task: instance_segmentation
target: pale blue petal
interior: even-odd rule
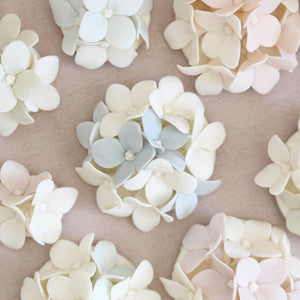
[[[94,127],[95,124],[92,122],[82,122],[77,125],[76,130],[77,137],[79,141],[79,142],[85,149],[89,149],[91,145],[90,142],[90,136]]]
[[[101,101],[100,101],[95,108],[93,114],[93,121],[96,122],[101,122],[105,115],[106,116],[109,112],[107,106]]]
[[[95,162],[100,166],[104,168],[113,168],[120,165],[125,159],[125,152],[122,146],[118,140],[114,138],[105,138],[97,141],[92,145],[92,156]]]
[[[113,285],[109,280],[100,278],[102,279],[98,279],[94,287],[93,291],[92,300],[100,300],[98,299],[105,300],[111,300],[111,290],[113,286]]]
[[[173,167],[180,171],[184,171],[185,167],[185,161],[184,157],[180,152],[176,151],[163,151],[157,150],[156,154],[158,158],[161,158],[166,160],[171,163]]]
[[[73,8],[78,12],[80,11],[80,10],[83,6],[83,1],[81,0],[70,0],[70,3]]]
[[[176,193],[174,197],[163,207],[161,208],[161,212],[166,213],[170,212],[173,209],[177,199],[178,194]]]
[[[204,181],[200,179],[198,179],[198,183],[197,187],[195,191],[196,194],[200,196],[209,194],[217,189],[218,189],[221,184],[221,180],[209,181]]]
[[[162,124],[161,121],[152,109],[148,109],[146,113],[142,116],[142,121],[144,132],[148,138],[149,140],[153,140],[154,141],[158,140],[162,128]]]
[[[156,149],[164,150],[164,149],[161,144],[160,141],[152,140],[145,135],[144,135],[147,140],[150,144],[150,145]]]
[[[140,126],[138,123],[134,122],[130,122],[122,126],[119,132],[119,138],[120,142],[124,148],[125,150],[129,151],[129,150],[133,152],[134,153],[138,153],[142,150],[143,146],[143,139]]]
[[[114,182],[115,188],[117,188],[123,184],[134,174],[135,170],[135,166],[133,161],[124,161],[118,169],[115,174],[114,178]]]
[[[185,134],[181,132],[176,128],[173,126],[167,126],[162,130],[160,134],[159,139],[161,142],[163,147],[167,150],[177,150],[180,148],[189,140],[190,136],[189,134]]]
[[[74,9],[72,7],[68,1],[64,0],[50,0],[49,2],[52,10],[55,22],[59,27],[63,28],[67,28],[71,27],[75,24],[75,20],[78,15]]]
[[[145,168],[145,167],[155,156],[155,151],[154,149],[149,143],[145,142],[142,151],[139,152],[135,157],[135,162],[134,160],[136,170],[138,172]]]
[[[190,215],[195,209],[197,205],[198,201],[197,195],[194,193],[190,194],[178,194],[177,197],[176,201],[175,208],[176,215],[179,220],[183,219]]]

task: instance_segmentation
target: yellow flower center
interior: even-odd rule
[[[234,286],[233,281],[232,279],[228,281],[227,286],[231,289],[233,289]]]
[[[8,85],[13,85],[15,83],[16,77],[15,75],[8,75],[4,78],[4,82]]]
[[[257,290],[259,286],[254,282],[250,282],[248,287],[251,293],[255,293]]]
[[[134,153],[130,150],[128,150],[125,154],[125,160],[129,161],[133,161],[135,157]]]
[[[241,245],[248,249],[251,248],[252,245],[250,241],[246,239],[244,239],[241,241]]]
[[[110,19],[113,15],[113,11],[110,9],[105,8],[102,12],[103,16],[107,19]]]
[[[24,195],[24,191],[21,189],[18,188],[14,190],[14,194],[17,196],[21,196]]]

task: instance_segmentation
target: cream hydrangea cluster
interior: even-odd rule
[[[59,67],[59,61],[57,56],[47,56],[41,58],[33,46],[38,42],[39,38],[37,34],[30,30],[21,31],[21,22],[18,16],[14,14],[8,14],[0,20],[0,118],[0,136],[7,136],[13,133],[19,125],[28,125],[34,123],[34,120],[29,113],[41,110],[54,110],[60,104],[60,97],[57,91],[51,84],[55,79],[57,75]]]
[[[265,167],[255,178],[255,183],[260,186],[269,189],[269,193],[276,196],[277,203],[283,215],[286,219],[286,223],[288,230],[296,234],[300,235],[300,118],[298,124],[298,131],[285,143],[276,135],[271,138],[268,145],[268,153],[272,163]]]
[[[21,300],[110,300],[150,300],[160,300],[161,298],[157,292],[148,289],[148,286],[152,281],[154,273],[150,262],[146,260],[142,261],[137,268],[125,258],[118,253],[114,244],[108,241],[100,241],[93,247],[94,234],[87,234],[78,245],[68,240],[61,240],[54,244],[50,250],[50,259],[39,271],[34,273],[34,278],[25,278],[21,291]]]
[[[208,226],[198,225],[193,225],[188,231],[183,240],[180,253],[176,261],[171,280],[163,278],[161,280],[168,294],[173,298],[179,300],[214,300],[218,299],[227,300],[289,300],[299,299],[300,291],[300,260],[291,254],[289,241],[284,231],[266,222],[251,220],[243,220],[220,213],[213,217]]]
[[[123,68],[130,65],[137,55],[136,51],[144,41],[148,49],[149,47],[149,36],[150,14],[153,4],[153,0],[50,0],[50,3],[56,24],[61,28],[64,36],[62,44],[62,49],[67,55],[72,56],[76,53],[75,62],[79,65],[88,69],[93,69],[100,68],[107,61],[116,67]]]
[[[142,231],[150,231],[160,223],[161,218],[168,222],[172,222],[174,218],[167,213],[175,209],[177,218],[182,219],[191,214],[197,206],[198,196],[207,194],[218,188],[220,181],[208,181],[214,170],[216,151],[222,144],[225,138],[225,131],[223,125],[218,122],[208,124],[204,116],[204,106],[196,94],[189,92],[185,92],[182,82],[176,77],[167,76],[161,79],[157,87],[156,81],[143,81],[138,83],[130,90],[125,85],[114,84],[109,87],[106,93],[106,106],[102,101],[96,106],[93,117],[93,122],[81,122],[77,128],[77,134],[79,141],[88,151],[88,155],[81,168],[76,169],[83,180],[92,185],[97,186],[97,203],[102,212],[121,217],[127,217],[131,215],[135,226]]]
[[[280,77],[280,70],[293,71],[297,64],[296,54],[300,44],[300,21],[298,0],[263,0],[259,1],[247,0],[174,0],[174,8],[176,20],[167,27],[164,33],[166,39],[172,49],[181,49],[186,57],[190,66],[177,66],[182,73],[192,76],[198,76],[195,83],[196,89],[200,95],[216,95],[224,89],[234,93],[240,93],[252,87],[256,91],[261,94],[266,94],[276,85]]]
[[[57,188],[50,173],[44,172],[36,176],[30,175],[27,169],[22,165],[14,161],[8,160],[2,166],[0,172],[0,242],[13,249],[19,249],[23,247],[26,237],[31,237],[38,243],[42,245],[55,243],[60,237],[62,230],[62,216],[72,208],[77,198],[78,194],[76,189],[67,187]]]

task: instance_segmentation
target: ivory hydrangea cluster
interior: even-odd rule
[[[283,215],[286,219],[287,229],[294,233],[300,235],[300,118],[298,124],[298,131],[285,143],[276,135],[271,138],[268,145],[268,153],[272,163],[267,166],[259,173],[255,176],[255,183],[260,186],[269,189],[270,194],[276,196],[277,203]]]
[[[167,213],[175,209],[177,218],[182,219],[191,214],[196,207],[198,201],[197,196],[210,193],[219,186],[220,181],[209,181],[214,169],[216,151],[224,141],[225,133],[223,125],[218,122],[208,124],[204,116],[204,106],[196,94],[189,92],[185,92],[182,82],[176,77],[167,76],[161,79],[157,87],[156,81],[143,81],[136,84],[131,90],[124,85],[114,84],[109,87],[106,93],[106,106],[102,101],[96,106],[93,116],[93,122],[81,122],[77,128],[77,134],[79,141],[88,151],[88,155],[81,168],[76,169],[81,178],[88,183],[97,187],[97,203],[102,212],[121,217],[131,216],[136,227],[142,231],[150,231],[160,223],[161,218],[168,222],[172,222],[174,218]]]
[[[182,73],[192,76],[198,76],[195,83],[196,89],[200,95],[215,95],[220,93],[223,89],[235,93],[243,92],[252,87],[257,93],[264,94],[269,93],[279,80],[281,70],[293,71],[297,65],[296,53],[300,44],[300,21],[298,0],[264,0],[260,1],[246,0],[222,0],[218,1],[212,0],[174,0],[175,20],[165,29],[164,36],[172,49],[181,49],[188,60],[189,66],[177,66]]]
[[[291,254],[289,241],[284,231],[266,222],[253,220],[243,220],[220,213],[212,218],[208,226],[195,224],[189,229],[183,240],[181,250],[174,267],[171,280],[163,278],[161,280],[167,292],[172,298],[180,300],[200,300],[204,299],[211,300],[215,299],[230,300],[264,300],[268,299],[285,300],[299,299],[300,260]]]
[[[140,263],[137,268],[125,258],[118,253],[114,244],[108,241],[100,241],[93,247],[94,234],[87,234],[78,245],[68,240],[60,240],[50,248],[50,259],[40,270],[35,273],[33,278],[25,277],[21,291],[21,300],[90,300],[133,300],[137,299],[144,300],[160,300],[161,298],[157,292],[148,289],[148,285],[152,282],[154,271],[149,261],[145,260]]]
[[[36,176],[30,175],[27,169],[22,165],[14,161],[8,160],[2,166],[0,172],[0,242],[9,247],[15,249],[19,249],[23,247],[26,237],[31,237],[38,243],[42,245],[55,243],[60,237],[62,230],[62,216],[71,209],[77,199],[78,193],[76,189],[67,187],[57,188],[50,173],[44,172]]]
[[[144,41],[148,49],[149,47],[149,36],[150,14],[154,0],[54,0],[50,0],[50,3],[56,24],[61,28],[64,36],[62,43],[62,49],[67,55],[72,56],[76,53],[75,62],[79,65],[88,69],[93,69],[100,68],[107,61],[116,67],[123,68],[130,65],[137,55],[136,51]]]
[[[39,38],[35,31],[27,30],[21,31],[21,22],[18,16],[14,14],[7,14],[0,21],[0,92],[0,136],[7,136],[13,133],[19,125],[28,125],[34,123],[34,120],[29,113],[41,110],[54,110],[60,104],[60,97],[57,91],[51,84],[55,79],[57,75],[59,67],[59,61],[57,56],[49,56],[41,57],[33,47],[38,42]]]

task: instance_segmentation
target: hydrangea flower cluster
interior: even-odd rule
[[[93,69],[100,68],[107,61],[116,67],[123,68],[130,65],[137,55],[136,51],[144,41],[148,49],[149,47],[149,36],[150,14],[153,4],[153,0],[50,0],[50,3],[56,24],[61,28],[64,36],[62,43],[62,49],[67,55],[72,56],[76,53],[75,60],[76,64],[89,69]]]
[[[264,300],[268,299],[285,300],[299,299],[300,291],[300,260],[291,254],[289,241],[284,231],[266,222],[251,220],[243,220],[220,213],[212,218],[208,226],[195,224],[189,229],[183,240],[180,253],[175,264],[171,280],[163,278],[161,280],[167,292],[172,298],[180,300],[200,300],[204,299],[211,300],[217,299],[228,300]]]
[[[7,136],[13,133],[19,125],[28,125],[34,123],[34,120],[29,113],[41,110],[53,110],[58,107],[60,101],[60,97],[57,91],[51,84],[55,79],[57,75],[59,67],[59,61],[57,56],[46,56],[41,58],[37,52],[33,47],[38,41],[39,37],[34,31],[28,30],[21,31],[21,22],[18,16],[14,14],[7,14],[0,20],[0,82],[0,136]]]
[[[259,173],[255,176],[255,183],[260,186],[269,189],[270,194],[276,196],[277,203],[283,215],[286,219],[286,223],[288,230],[296,234],[300,235],[300,118],[298,124],[298,130],[285,144],[276,134],[271,138],[268,145],[268,153],[272,163],[267,166]]]
[[[300,21],[298,0],[263,0],[259,1],[247,0],[174,0],[175,21],[168,25],[164,33],[166,39],[172,49],[181,49],[188,60],[189,66],[178,66],[179,70],[185,74],[192,76],[198,76],[195,83],[196,90],[201,95],[215,95],[220,93],[223,89],[235,93],[243,92],[252,87],[257,93],[266,94],[276,85],[280,77],[280,70],[287,70],[292,72],[297,65],[296,53],[300,44]]]
[[[169,76],[161,79],[157,88],[155,81],[143,81],[138,83],[130,90],[125,85],[114,84],[109,87],[106,94],[106,105],[100,101],[95,109],[92,122],[81,122],[77,128],[77,134],[79,141],[88,151],[88,155],[82,167],[76,169],[83,180],[92,185],[97,186],[97,203],[102,212],[121,217],[127,217],[131,215],[135,226],[142,231],[146,232],[151,230],[160,223],[161,218],[168,222],[173,222],[173,217],[167,214],[175,208],[177,218],[182,219],[191,214],[196,207],[198,201],[197,196],[210,193],[219,186],[220,181],[208,181],[214,170],[216,151],[224,141],[225,133],[223,125],[218,122],[208,124],[204,116],[204,106],[196,94],[184,91],[183,83],[177,78]]]
[[[62,230],[62,216],[72,208],[77,198],[78,194],[76,189],[67,187],[57,188],[50,173],[44,172],[36,176],[30,175],[27,169],[22,165],[14,161],[6,161],[2,166],[0,172],[0,242],[13,249],[19,249],[23,247],[26,237],[31,237],[38,243],[42,245],[55,243],[60,237]]]
[[[132,300],[136,299],[145,300],[149,299],[154,300],[160,300],[161,298],[157,292],[148,289],[148,285],[152,282],[154,272],[150,262],[146,260],[142,261],[137,268],[125,258],[118,253],[114,244],[108,241],[101,241],[93,248],[94,234],[87,234],[78,245],[68,240],[61,240],[54,244],[50,250],[50,259],[39,271],[34,274],[34,278],[25,278],[21,291],[21,300],[74,300],[78,299],[83,300]]]

